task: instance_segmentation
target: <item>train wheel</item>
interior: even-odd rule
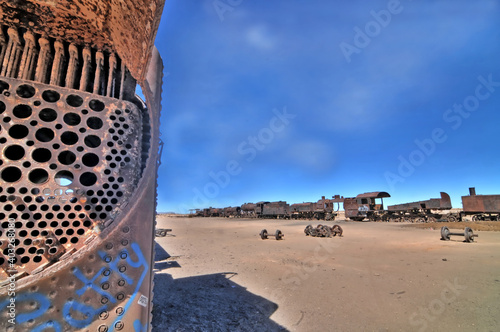
[[[338,225],[334,225],[332,228],[333,236],[339,235],[337,236],[341,237],[343,233],[343,232],[342,228]]]
[[[324,225],[323,227],[322,225],[322,230],[323,236],[328,237],[332,237],[332,232],[329,226]]]
[[[268,230],[264,229],[260,232],[260,236],[262,240],[267,239],[268,235],[267,231]]]

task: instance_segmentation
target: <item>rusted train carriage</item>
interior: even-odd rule
[[[465,216],[472,216],[472,221],[489,220],[496,221],[500,220],[500,195],[477,195],[474,186],[469,189],[469,196],[462,196],[463,212],[461,212],[460,217],[461,221]]]
[[[1,0],[0,5],[0,85],[0,243],[0,306],[10,314],[0,321],[0,331],[115,331],[150,331],[154,249],[156,190],[159,143],[159,119],[163,65],[153,43],[163,7],[164,0],[122,0],[114,1],[92,0],[55,1],[39,0],[9,1]],[[138,82],[145,97],[144,101],[134,94]]]
[[[382,216],[383,220],[413,222],[434,222],[442,219],[445,214],[443,212],[452,208],[450,196],[444,192],[440,192],[441,197],[427,200],[401,204],[388,206],[388,212]],[[452,214],[446,214],[447,221],[455,221],[456,217]]]
[[[290,207],[291,218],[294,219],[312,219],[314,215],[314,212],[316,208],[315,203],[309,202],[305,202],[307,203],[299,203],[291,204]]]
[[[312,202],[298,203],[290,205],[291,218],[296,219],[301,219],[334,220],[337,215],[335,212],[340,209],[339,205],[336,210],[335,209],[335,203],[339,204],[343,202],[343,198],[338,195],[334,195],[331,199],[327,199],[323,195],[321,199],[314,203]]]
[[[290,211],[290,206],[284,201],[279,201],[275,202],[266,202],[260,205],[262,209],[259,218],[285,219],[290,219],[291,214]]]

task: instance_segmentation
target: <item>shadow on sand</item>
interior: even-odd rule
[[[221,273],[183,278],[173,279],[169,273],[157,273],[154,278],[153,318],[152,322],[153,332],[168,331],[285,331],[287,330],[269,318],[279,308],[276,304],[260,296],[254,294],[231,280],[235,273]],[[181,267],[162,247],[156,244],[156,261],[155,268],[157,272],[173,267]]]

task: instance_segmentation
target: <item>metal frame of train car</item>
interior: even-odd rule
[[[386,192],[369,192],[367,193],[360,194],[355,197],[351,198],[344,198],[344,205],[345,217],[355,221],[363,221],[366,217],[370,220],[379,220],[384,213],[383,202],[383,198],[392,197]],[[380,203],[376,201],[380,199]]]
[[[451,210],[452,206],[450,196],[444,192],[440,192],[441,198],[436,198],[423,201],[419,201],[387,206],[387,213],[382,216],[382,220],[387,221],[423,222],[435,222],[442,219],[445,214],[436,212],[437,211],[442,212],[446,210]],[[447,221],[455,221],[456,219],[455,215],[449,213],[445,216]]]
[[[472,221],[478,221],[487,220],[496,221],[500,220],[500,195],[477,195],[474,187],[469,188],[469,196],[461,196],[462,200],[463,210],[460,214],[460,221],[466,216],[472,216]]]

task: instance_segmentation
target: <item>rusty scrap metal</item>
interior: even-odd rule
[[[266,229],[263,229],[259,234],[262,240],[268,239],[269,234]],[[278,229],[275,233],[274,236],[276,240],[281,240],[284,238],[284,234]]]
[[[470,194],[469,196],[462,196],[463,212],[462,211],[463,216],[472,215],[473,221],[488,220],[493,220],[495,221],[500,220],[500,195],[476,195],[475,188],[469,188]]]
[[[158,228],[155,230],[155,237],[164,237],[167,235],[169,234],[167,233],[172,231],[172,229],[168,229]]]
[[[339,225],[335,225],[331,227],[324,225],[320,224],[315,227],[311,225],[307,225],[305,229],[304,228],[304,232],[306,236],[317,237],[333,237],[337,236],[341,237],[343,233],[343,229]]]
[[[448,227],[444,226],[441,229],[441,240],[446,240],[446,241],[450,240],[450,236],[464,236],[465,240],[463,241],[468,243],[473,242],[474,242],[474,238],[479,236],[476,234],[474,234],[472,229],[468,227],[466,227],[463,233],[451,232],[449,231]]]
[[[444,210],[452,208],[450,196],[444,192],[440,192],[441,198],[438,198],[421,201],[414,202],[402,204],[388,206],[388,211],[399,211],[420,210],[431,210],[429,209],[438,210]]]

